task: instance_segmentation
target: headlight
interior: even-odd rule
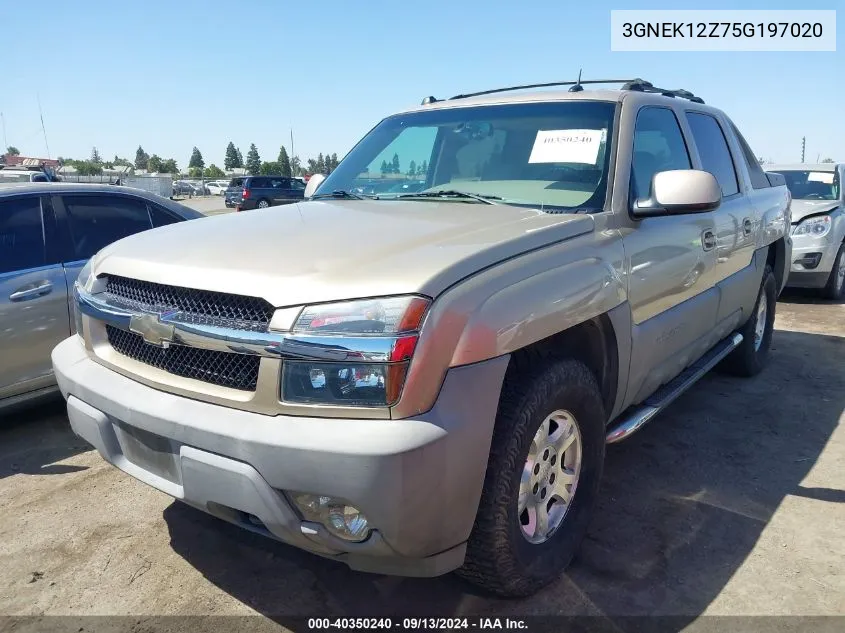
[[[822,237],[828,234],[832,225],[832,221],[830,215],[823,215],[808,218],[800,222],[793,232],[793,236],[808,235],[816,237]]]
[[[429,300],[421,297],[413,296],[354,301],[305,307],[300,314],[294,327],[294,333],[370,335],[375,334],[395,334],[414,331],[418,328],[429,305]]]
[[[430,304],[430,299],[414,296],[345,302],[306,307],[299,316],[293,329],[294,334],[307,336],[311,345],[343,350],[347,360],[334,362],[315,360],[286,360],[283,365],[282,400],[291,403],[368,407],[384,407],[393,405],[401,394],[408,368],[416,346],[419,329]]]
[[[83,289],[89,289],[91,280],[91,269],[92,271],[91,261],[89,260],[78,274],[75,285],[76,285]],[[73,307],[75,331],[81,337],[83,337],[82,315],[78,303],[74,295]]]
[[[89,260],[84,266],[79,273],[77,277],[76,282],[80,287],[87,290],[89,288],[89,284],[91,280],[91,273],[92,269],[91,260]]]

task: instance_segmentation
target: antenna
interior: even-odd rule
[[[293,132],[291,126],[290,130],[291,148],[291,152],[289,160],[289,162],[292,161],[295,156],[294,147]],[[294,176],[298,174],[293,174],[293,170],[291,170],[291,175]]]
[[[569,88],[569,92],[579,92],[584,90],[583,86],[581,85],[581,81],[582,69],[579,69],[579,72],[577,81],[574,85]]]
[[[41,122],[43,135],[44,135],[45,145],[47,152],[47,156],[49,160],[51,157],[44,122],[42,109],[41,106],[40,97],[37,93],[37,98],[40,118]]]

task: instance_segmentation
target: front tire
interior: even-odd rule
[[[829,278],[822,292],[823,297],[830,300],[837,300],[841,299],[845,290],[845,243],[840,246]]]
[[[506,379],[500,402],[484,486],[475,523],[468,544],[465,564],[457,573],[472,583],[503,597],[523,597],[534,593],[559,577],[571,561],[585,534],[598,494],[605,453],[605,414],[601,396],[594,376],[582,362],[563,360]]]
[[[743,342],[721,362],[720,369],[728,373],[739,376],[750,377],[759,373],[764,367],[767,361],[772,339],[777,298],[777,283],[771,268],[768,264],[764,271],[762,282],[755,305],[751,316],[739,332],[743,335]]]

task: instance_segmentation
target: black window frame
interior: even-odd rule
[[[737,161],[725,130],[719,117],[710,112],[706,112],[694,109],[686,109],[685,116],[692,140],[695,146],[698,160],[701,165],[702,170],[707,171],[704,166],[698,144],[692,124],[689,119],[690,115],[698,115],[708,117],[714,121],[717,127],[720,132],[729,156],[731,166],[733,170],[737,191],[726,196],[723,191],[722,199],[726,201],[742,194],[744,189],[744,181],[740,177],[740,171],[737,166]],[[713,174],[719,184],[721,191],[722,183],[718,181],[718,177]]]
[[[635,190],[634,169],[636,133],[637,133],[637,123],[641,114],[647,110],[664,110],[669,112],[673,117],[686,152],[689,166],[688,169],[694,169],[693,155],[684,128],[681,124],[678,114],[674,108],[668,106],[651,104],[645,104],[639,108],[636,114],[632,130],[631,143],[631,157],[629,169],[628,195],[629,201],[629,215],[636,220],[643,220],[633,216],[636,204],[639,199]],[[650,189],[645,196],[651,196]]]

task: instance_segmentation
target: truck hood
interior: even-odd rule
[[[812,215],[826,213],[840,206],[840,201],[802,200],[797,200],[793,199],[791,205],[792,222],[796,223],[806,217]]]
[[[130,236],[103,249],[92,263],[94,274],[109,273],[158,283],[261,297],[278,307],[355,298],[417,293],[433,297],[460,280],[484,268],[524,252],[592,231],[595,225],[592,216],[583,214],[550,214],[514,206],[456,202],[364,200],[309,201],[261,210],[210,217],[199,221],[175,224]]]

